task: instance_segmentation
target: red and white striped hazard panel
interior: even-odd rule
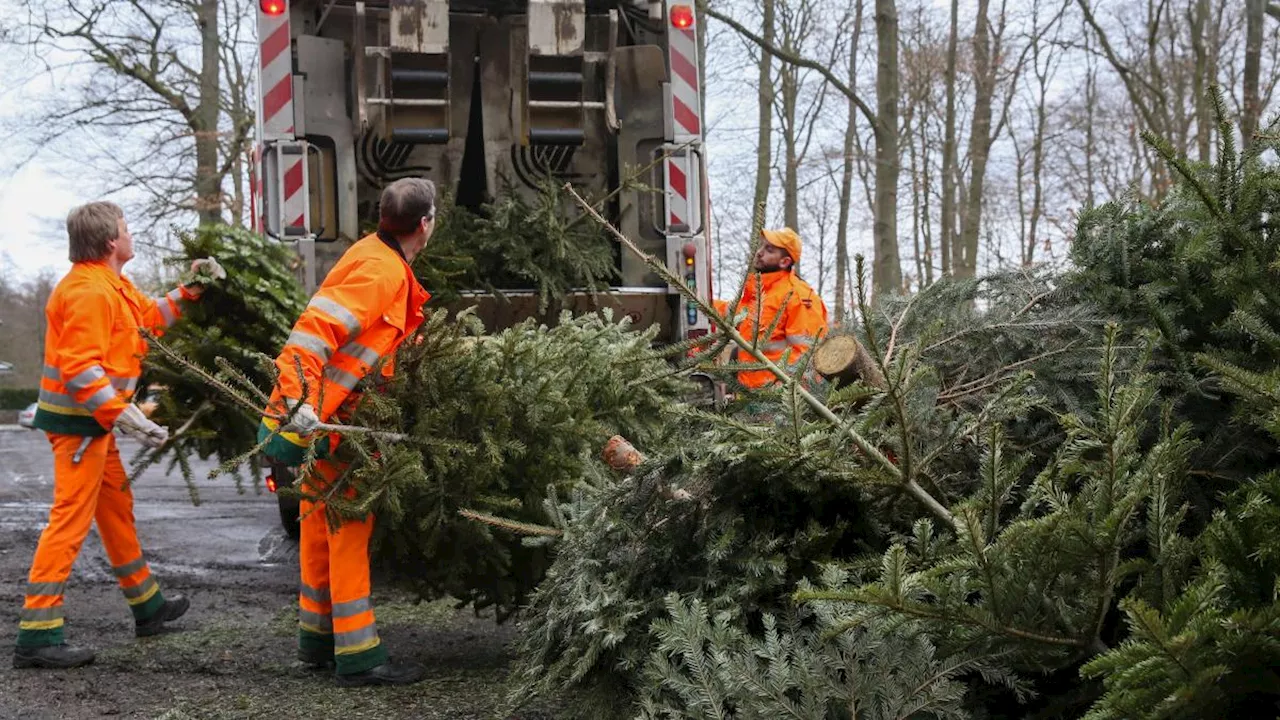
[[[292,64],[290,16],[287,2],[280,0],[272,6],[280,12],[268,14],[260,2],[258,9],[258,32],[261,60],[259,81],[262,139],[267,146],[262,152],[274,156],[265,160],[261,192],[265,211],[274,215],[276,210],[267,199],[274,196],[279,198],[278,209],[282,235],[287,227],[306,229],[307,198],[305,171],[305,152],[298,152],[296,144],[291,152],[282,152],[295,138],[294,95]],[[278,195],[264,185],[268,183],[279,183]],[[268,217],[264,228],[270,228],[277,223]]]
[[[670,135],[669,139],[675,147],[666,160],[666,188],[669,231],[675,233],[691,232],[698,212],[699,180],[692,175],[698,157],[692,152],[701,150],[702,133],[699,70],[699,59],[693,3],[688,0],[677,2],[667,1],[669,65],[671,70],[668,115]]]

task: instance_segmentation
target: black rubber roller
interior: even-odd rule
[[[449,138],[448,130],[444,128],[400,128],[392,130],[390,139],[394,143],[417,144],[442,144],[448,142]]]
[[[580,88],[583,84],[583,75],[577,72],[557,71],[542,71],[530,70],[528,76],[529,87]]]
[[[580,129],[530,129],[529,134],[529,145],[578,146],[584,145],[585,133]]]
[[[405,68],[393,68],[391,72],[391,82],[396,85],[405,84],[410,84],[428,86],[444,86],[448,84],[448,72],[441,70],[428,70]]]

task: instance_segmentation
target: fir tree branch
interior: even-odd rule
[[[796,592],[793,597],[798,602],[813,602],[817,601],[861,603],[868,602],[908,616],[945,623],[959,622],[1010,637],[1051,645],[1081,648],[1087,647],[1088,643],[1077,638],[1061,637],[994,623],[983,622],[980,618],[970,617],[962,613],[954,615],[929,611],[919,607],[899,602],[887,602],[841,591],[823,591],[807,590]]]
[[[491,515],[468,509],[462,508],[457,511],[460,516],[488,525],[504,529],[520,535],[551,537],[559,537],[563,536],[563,531],[555,528],[512,520]]]

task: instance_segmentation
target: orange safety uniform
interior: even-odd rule
[[[111,429],[120,413],[128,406],[141,373],[141,361],[148,347],[138,328],[159,334],[180,317],[183,302],[196,297],[182,287],[158,298],[149,298],[104,262],[77,262],[55,288],[46,306],[47,329],[43,374],[34,425],[46,432],[54,452],[54,498],[48,522],[40,537],[29,575],[17,644],[29,648],[63,643],[63,592],[75,560],[94,520],[121,588],[136,620],[148,620],[164,605],[164,599],[139,546],[133,515],[133,499]]]
[[[806,351],[824,335],[827,329],[827,310],[820,296],[804,281],[787,269],[760,274],[760,294],[757,295],[756,277],[749,278],[738,308],[740,313],[745,310],[746,315],[736,329],[747,340],[756,339],[760,350],[766,358],[779,363],[790,350],[789,363],[796,363]],[[765,369],[740,371],[738,381],[747,388],[760,388],[779,380],[772,371]],[[744,363],[756,362],[750,356],[735,349],[733,358]],[[769,329],[771,325],[774,329],[768,338],[757,338],[757,334]],[[759,326],[755,324],[759,312]]]
[[[371,234],[350,247],[330,272],[295,325],[276,363],[280,373],[269,407],[273,414],[284,415],[286,398],[311,403],[322,423],[354,404],[353,390],[382,361],[382,375],[389,378],[394,352],[423,322],[422,305],[431,297],[414,276],[396,241]],[[336,531],[328,526],[324,503],[301,502],[299,641],[304,652],[333,652],[338,674],[358,674],[388,661],[378,636],[370,598],[368,547],[374,521],[372,514],[363,520],[345,520]],[[280,421],[264,416],[259,432],[268,456],[291,465],[301,462],[309,439],[278,432]],[[314,463],[308,485],[312,491],[321,491],[339,479],[346,465],[323,458]],[[322,446],[336,447],[337,435],[322,439]],[[303,378],[298,377],[298,362],[303,369]]]

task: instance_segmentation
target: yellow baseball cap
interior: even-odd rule
[[[802,247],[801,239],[795,231],[788,227],[776,230],[762,230],[762,238],[769,244],[784,250],[791,258],[795,266],[799,265],[801,259]]]

